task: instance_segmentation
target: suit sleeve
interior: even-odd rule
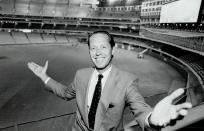
[[[138,89],[138,85],[139,79],[137,79],[133,81],[130,85],[131,86],[128,86],[126,93],[126,102],[129,106],[131,111],[133,114],[135,118],[135,119],[143,130],[144,130],[146,126],[147,127],[146,119],[148,115],[149,115],[152,110],[152,109],[145,101],[143,97],[139,92]]]
[[[74,78],[73,82],[71,82],[69,86],[66,86],[58,82],[51,78],[46,85],[46,88],[51,91],[58,96],[64,99],[69,100],[75,98],[76,87],[77,81],[77,72]]]

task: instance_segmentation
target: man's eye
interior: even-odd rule
[[[102,48],[106,48],[104,45]]]

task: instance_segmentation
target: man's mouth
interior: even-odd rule
[[[96,61],[101,61],[105,59],[101,57],[99,58],[95,58]]]

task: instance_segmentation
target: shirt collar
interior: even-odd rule
[[[103,78],[108,76],[112,68],[112,64],[107,70],[102,73],[99,73],[96,69],[95,67],[94,73],[98,76],[100,74],[104,75],[103,76]]]

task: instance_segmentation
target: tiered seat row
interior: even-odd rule
[[[201,56],[197,56],[196,54],[196,56],[190,55],[186,55],[182,56],[179,58],[187,63],[191,63],[195,61],[197,61],[203,58]]]
[[[40,33],[28,33],[27,35],[29,40],[30,40],[31,43],[43,43],[43,41],[42,37]]]
[[[203,82],[204,82],[204,60],[202,60],[202,57],[197,55],[183,55],[185,56],[181,56],[180,59],[182,60],[190,66],[200,77]]]
[[[69,38],[65,35],[55,34],[56,35],[52,34],[36,33],[29,33],[17,32],[13,32],[1,31],[0,34],[0,45],[3,44],[5,45],[10,44],[27,44],[44,43],[56,43],[73,42],[71,43],[76,42],[76,38]]]
[[[11,32],[11,34],[13,37],[16,43],[19,44],[30,43],[25,33],[21,32]]]
[[[196,63],[189,63],[189,64],[196,72],[204,69],[203,68],[203,67]]]
[[[203,70],[196,72],[200,75],[198,76],[201,76],[202,81],[204,81],[204,70]]]
[[[13,38],[9,32],[0,32],[0,44],[14,44],[15,42]]]
[[[153,32],[147,29],[143,29],[142,31],[142,35],[148,38],[151,38],[156,40],[160,40],[162,41],[171,43],[177,45],[191,49],[197,50],[198,51],[202,51],[203,53],[204,49],[204,44],[203,37],[196,37],[198,36],[191,37],[187,37],[177,36],[170,34],[159,33]]]
[[[99,17],[102,18],[100,17],[105,18],[134,18],[139,20],[137,21],[141,20],[138,18],[140,18],[139,14],[134,12],[118,12],[104,11],[94,11],[93,13],[92,11],[90,15],[89,13],[89,17],[97,17],[95,18]]]
[[[67,39],[65,35],[57,35],[59,34],[55,35],[56,40],[59,42],[67,42]]]
[[[42,37],[44,41],[44,43],[52,43],[56,42],[56,39],[55,39],[53,34],[42,34]]]

